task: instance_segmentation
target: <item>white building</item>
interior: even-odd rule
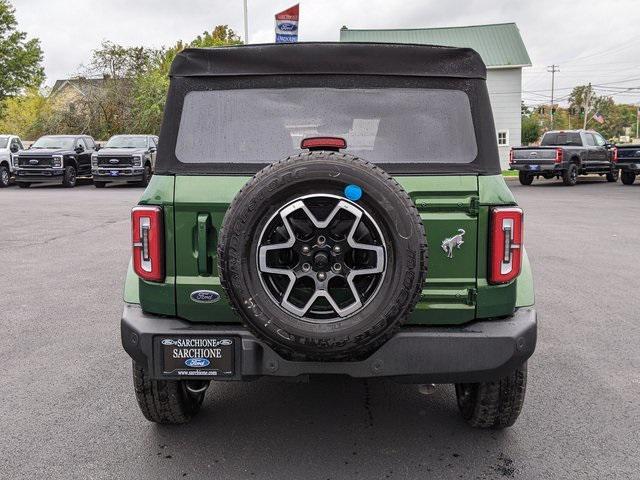
[[[521,139],[522,68],[531,66],[531,62],[518,29],[515,23],[439,28],[376,30],[354,30],[343,27],[340,32],[340,42],[382,42],[424,44],[472,48],[478,52],[487,66],[487,84],[492,106],[501,161],[504,170],[508,167],[509,150],[511,146],[520,146]]]

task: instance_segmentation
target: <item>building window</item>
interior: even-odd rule
[[[501,146],[508,146],[509,144],[509,131],[507,130],[501,130],[497,132],[498,141],[498,145]]]

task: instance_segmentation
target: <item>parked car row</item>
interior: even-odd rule
[[[92,178],[95,187],[100,188],[111,182],[135,183],[144,187],[148,184],[154,170],[158,137],[151,135],[118,135],[111,137],[102,149],[90,135],[48,135],[41,137],[26,150],[19,137],[12,135],[0,135],[0,187],[8,187],[12,175],[20,188],[27,188],[36,183],[59,183],[66,187],[75,187],[78,176]]]
[[[597,132],[584,130],[547,131],[541,139],[539,146],[527,147],[512,147],[510,154],[510,170],[519,171],[519,180],[522,185],[531,185],[534,179],[542,177],[546,179],[560,178],[566,186],[572,186],[576,184],[579,175],[595,174],[604,175],[609,182],[617,182],[622,171],[622,184],[629,185],[634,183],[636,176],[640,171],[640,145],[615,145],[608,142]]]

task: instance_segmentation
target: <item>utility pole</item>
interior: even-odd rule
[[[589,83],[586,91],[584,95],[585,95],[585,99],[583,100],[585,103],[585,109],[583,123],[583,130],[586,129],[586,125],[587,125],[591,99],[591,93],[592,89],[591,87],[591,83]]]
[[[551,130],[553,130],[554,126],[554,87],[555,73],[559,71],[559,66],[554,64],[546,68],[548,72],[552,73],[551,90],[551,103],[550,114],[551,126]]]
[[[244,20],[244,36],[245,44],[249,44],[248,29],[248,11],[247,0],[243,0]]]

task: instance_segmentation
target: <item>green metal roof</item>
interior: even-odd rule
[[[472,48],[480,54],[487,67],[530,66],[531,62],[518,28],[515,23],[437,28],[407,29],[352,30],[342,26],[340,33],[340,42],[373,42],[425,44]]]

